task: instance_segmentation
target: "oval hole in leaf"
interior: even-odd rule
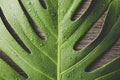
[[[25,78],[26,78],[27,80],[28,76],[16,63],[12,61],[13,60],[9,58],[4,52],[0,51],[0,58],[4,61],[12,68],[19,74]]]
[[[23,42],[13,29],[7,20],[3,13],[1,9],[0,10],[0,16],[6,28],[11,35],[12,37],[13,35],[13,37],[17,42],[26,52],[31,53],[31,51],[29,49]]]
[[[32,28],[37,35],[39,37],[43,40],[46,40],[47,38],[45,34],[41,31],[40,30],[31,17],[25,8],[22,2],[20,1],[22,0],[18,0],[22,9],[23,9],[24,13],[26,16]]]
[[[95,40],[97,36],[98,36],[102,29],[102,24],[103,24],[105,20],[106,12],[96,21],[96,22],[86,33],[83,37],[78,40],[74,46],[73,49],[77,51],[80,50],[90,43],[94,40]]]
[[[80,4],[71,18],[72,21],[74,21],[78,18],[82,16],[88,8],[91,2],[91,0],[83,0],[81,4]]]
[[[90,71],[96,70],[96,69],[101,67],[113,60],[119,56],[120,56],[120,37],[117,42],[116,40],[116,43],[108,50],[102,55],[95,60],[91,65],[87,67],[85,71],[88,72],[92,72]]]
[[[39,0],[39,1],[44,9],[48,9],[47,8],[45,1],[46,0]]]

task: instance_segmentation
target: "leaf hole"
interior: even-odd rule
[[[82,2],[77,8],[75,12],[71,18],[72,21],[74,21],[78,18],[80,17],[85,13],[89,6],[91,2],[91,0],[82,0]]]
[[[15,61],[11,61],[13,60],[9,58],[4,52],[0,51],[0,58],[4,61],[12,68],[19,74],[25,78],[26,78],[27,80],[28,76],[16,63],[13,62]]]
[[[104,53],[104,54],[97,58],[92,64],[87,67],[85,71],[88,72],[90,72],[99,68],[110,62],[116,58],[120,56],[120,39],[119,37],[118,41],[115,42],[115,44],[112,44],[114,45],[105,52]]]
[[[98,36],[102,29],[102,24],[103,24],[105,20],[106,12],[96,21],[96,23],[84,34],[86,35],[82,35],[84,36],[80,38],[76,43],[73,48],[74,50],[79,51],[80,50],[90,43],[94,40],[95,40],[97,36]]]
[[[9,23],[4,15],[2,10],[1,9],[0,7],[0,16],[5,26],[8,31],[17,42],[26,52],[31,53],[31,52],[23,42],[17,34],[13,29]]]
[[[46,2],[45,4],[45,0],[39,0],[40,3],[44,9],[47,9]]]
[[[31,17],[25,8],[21,1],[22,0],[18,0],[22,9],[23,9],[25,16],[26,14],[27,19],[29,22],[32,28],[38,37],[39,37],[43,40],[46,40],[47,39],[46,35],[42,32],[40,30]]]

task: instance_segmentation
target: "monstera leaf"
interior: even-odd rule
[[[71,19],[79,5],[82,5],[85,0],[44,0],[46,1],[38,0],[0,0],[0,57],[0,80],[119,80],[120,78],[120,57],[119,57],[99,68],[90,72],[86,72],[86,68],[102,54],[111,47],[114,42],[119,38],[120,34],[120,0],[92,0],[89,7],[83,15],[75,20]],[[74,47],[79,38],[81,40],[84,35],[90,28],[100,17],[104,12],[108,12],[101,32],[95,40],[81,50],[75,50]]]

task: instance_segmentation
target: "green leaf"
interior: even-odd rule
[[[89,72],[86,71],[86,68],[102,54],[112,46],[120,36],[120,0],[92,0],[90,5],[86,12],[80,17],[73,21],[72,19],[71,19],[79,5],[82,5],[83,0],[45,0],[43,4],[42,0],[0,0],[0,57],[0,80],[120,80],[120,56],[110,62],[99,68],[93,71]],[[107,15],[101,32],[95,40],[81,50],[77,51],[73,49],[74,46],[77,41],[82,38],[85,34],[100,17],[106,10]],[[16,70],[13,66],[17,67]]]

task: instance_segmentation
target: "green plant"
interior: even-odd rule
[[[0,64],[0,80],[120,80],[120,57],[116,58],[111,62],[91,72],[86,72],[85,69],[98,57],[105,51],[119,38],[120,34],[120,0],[92,0],[91,4],[86,12],[79,18],[74,21],[70,20],[79,5],[83,0],[45,0],[45,4],[40,4],[42,0],[0,0],[0,49],[1,53]],[[91,43],[81,50],[79,51],[74,50],[73,47],[78,39],[81,38],[96,21],[105,11],[107,11],[107,15],[101,32],[97,38]],[[12,66],[18,67],[20,71],[16,72],[11,66],[7,64],[9,61],[7,62],[5,56],[11,62]],[[23,73],[17,73],[21,71]]]

